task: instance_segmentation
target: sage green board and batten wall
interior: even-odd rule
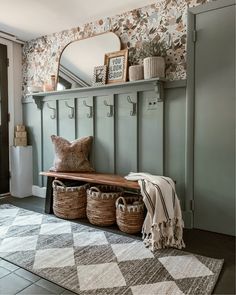
[[[185,81],[167,82],[164,93],[165,103],[158,102],[155,109],[148,110],[148,102],[156,97],[156,93],[148,86],[141,91],[143,86],[114,87],[105,91],[95,91],[95,95],[91,95],[91,90],[87,93],[76,92],[64,94],[50,95],[42,98],[42,121],[35,119],[35,115],[41,113],[37,108],[34,100],[29,96],[23,100],[24,123],[29,127],[29,141],[33,146],[33,150],[37,149],[42,157],[38,157],[38,153],[34,153],[34,185],[46,185],[46,180],[41,178],[38,173],[43,170],[48,170],[53,164],[53,149],[50,138],[51,134],[57,134],[71,140],[82,136],[90,135],[94,136],[94,144],[92,154],[92,160],[97,171],[115,173],[124,175],[131,171],[144,171],[156,174],[165,174],[177,180],[177,189],[184,210],[185,204],[184,185],[185,177],[185,102]],[[69,119],[70,110],[65,103],[70,106],[75,106],[74,119]],[[93,117],[89,119],[90,108],[84,105],[84,100],[88,106],[93,106]],[[109,117],[110,109],[109,105],[113,106],[113,116]],[[132,102],[138,102],[135,111]],[[165,137],[165,143],[163,146],[163,137]],[[52,119],[55,112],[56,118]],[[131,114],[134,109],[134,115]]]
[[[114,117],[114,104],[115,100],[114,95],[109,95],[107,96],[95,97],[95,107],[94,134],[96,139],[94,142],[93,150],[93,154],[100,156],[93,156],[94,167],[104,173],[108,170],[111,174],[115,172],[115,135],[114,130],[115,126]],[[112,107],[107,107],[105,104],[106,104]]]

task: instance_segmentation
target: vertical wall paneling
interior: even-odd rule
[[[42,171],[42,151],[41,146],[42,148],[41,126],[41,109],[37,107],[33,100],[33,102],[23,104],[23,117],[24,123],[27,127],[28,135],[28,145],[32,145],[33,157],[33,184],[36,185],[41,186],[43,185],[42,180],[42,176],[39,176],[39,171]]]
[[[93,136],[94,138],[94,101],[93,96],[81,96],[76,99],[76,115],[77,113],[75,125],[76,123],[76,138],[80,138],[86,136]],[[92,148],[92,150],[90,154],[90,160],[94,166],[94,148]],[[93,140],[93,144],[94,146],[94,142]]]
[[[186,121],[185,125],[186,131],[185,143],[186,147],[185,162],[185,180],[186,186],[185,190],[186,192],[185,205],[185,209],[188,215],[188,218],[193,227],[193,218],[192,203],[194,195],[194,189],[193,191],[194,183],[194,85],[193,81],[195,61],[194,54],[193,29],[195,25],[195,18],[193,14],[188,11],[188,15],[187,19],[188,23],[187,27],[188,41],[187,67],[188,77],[188,85],[186,89]]]
[[[137,92],[133,92],[131,93],[119,94],[115,96],[116,102],[115,101],[116,109],[115,135],[116,139],[116,170],[115,168],[116,173],[121,175],[125,175],[130,172],[137,172],[137,110]]]
[[[75,138],[75,99],[68,99],[64,100],[59,100],[58,103],[58,131],[59,135],[65,138],[70,141],[74,140]]]
[[[165,152],[164,150],[165,175],[170,177],[177,181],[176,185],[178,196],[181,201],[182,209],[186,208],[185,207],[185,156],[186,152],[185,143],[186,132],[185,128],[186,116],[186,90],[185,86],[181,86],[183,87],[165,89],[165,116],[164,120],[165,136]]]
[[[156,93],[151,91],[145,92],[140,92],[139,97],[139,170],[144,172],[148,172],[154,174],[163,175],[163,102],[157,102],[151,105],[148,103],[155,101]]]
[[[94,131],[93,130],[93,113],[91,118],[90,116],[90,112],[89,108],[84,105],[84,102],[88,105],[93,107],[93,97],[91,96],[87,96],[89,97],[81,97],[77,98],[76,109],[77,116],[76,125],[76,138],[79,138],[85,136],[93,136]]]
[[[54,156],[54,152],[53,145],[51,139],[51,135],[57,135],[58,133],[57,123],[58,119],[58,106],[57,108],[58,102],[56,101],[45,101],[44,103],[43,101],[42,114],[42,145],[43,165],[42,170],[45,171],[49,170],[53,165]],[[46,186],[46,179],[44,176],[43,181],[43,185]]]
[[[95,161],[94,163],[96,171],[100,172],[109,173],[114,173],[114,168],[115,170],[114,163],[114,95],[108,95],[106,96],[99,96],[95,97],[95,119],[96,123],[94,127],[95,138],[94,145],[94,157]]]

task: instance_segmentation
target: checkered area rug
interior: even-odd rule
[[[160,250],[153,253],[144,246],[142,242],[131,238],[60,219],[53,216],[36,213],[9,205],[1,205],[0,210],[0,257],[1,257],[72,291],[82,295],[154,295],[158,294],[162,295],[198,294],[210,294],[212,291],[222,267],[223,261],[192,254],[173,249]]]

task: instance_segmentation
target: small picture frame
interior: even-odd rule
[[[126,82],[127,80],[128,59],[128,49],[124,49],[126,50],[122,50],[110,53],[105,54],[105,61],[104,63],[107,67],[107,84],[113,83]]]
[[[92,82],[93,86],[97,86],[104,85],[106,84],[107,70],[107,66],[105,65],[101,66],[98,66],[94,67],[94,71],[93,78]]]

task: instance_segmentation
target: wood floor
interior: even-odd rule
[[[185,228],[184,233],[184,240],[186,244],[186,248],[185,251],[215,258],[224,259],[224,265],[214,290],[213,294],[236,294],[235,285],[235,237],[200,230],[194,229],[189,230]],[[35,197],[31,197],[20,199],[18,198],[9,197],[0,199],[0,204],[8,203],[20,207],[42,213],[44,212],[44,199]],[[121,234],[121,232],[115,227],[110,227],[106,230]],[[89,223],[85,220],[81,221],[81,223]],[[140,239],[140,236],[136,236],[137,239]],[[39,294],[46,294],[44,293],[36,293]],[[1,284],[1,278],[0,281]]]

